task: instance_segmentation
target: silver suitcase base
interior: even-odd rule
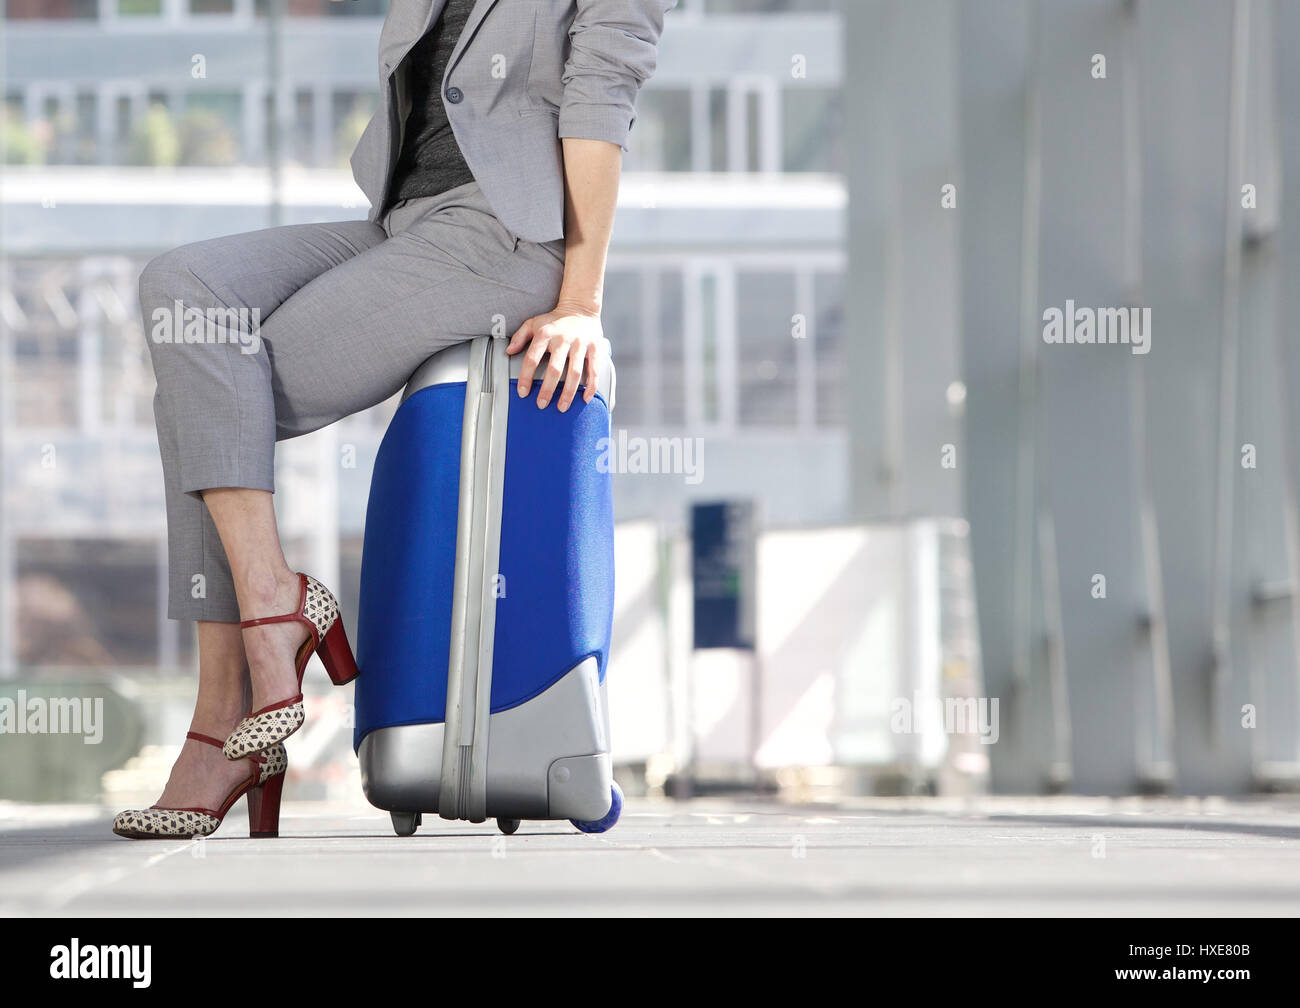
[[[596,658],[588,658],[539,695],[513,708],[489,715],[486,816],[505,821],[559,819],[598,821],[611,809],[612,774],[605,684],[599,683]],[[420,812],[441,813],[439,801],[445,726],[441,723],[390,727],[373,731],[364,738],[358,751],[364,794],[373,805],[392,812],[398,833],[414,832]],[[453,810],[443,818],[459,818]]]

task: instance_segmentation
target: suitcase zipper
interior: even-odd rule
[[[481,822],[486,818],[486,777],[496,599],[495,578],[498,571],[508,396],[500,392],[508,387],[508,360],[504,353],[505,341],[481,336],[482,343],[472,349],[470,370],[467,376],[461,456],[461,496],[458,515],[455,585],[439,810],[441,817]]]

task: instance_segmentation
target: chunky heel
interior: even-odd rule
[[[247,798],[250,838],[274,838],[279,836],[279,817],[285,774],[281,773],[271,777],[264,783],[250,790]]]
[[[333,624],[325,635],[317,653],[326,671],[334,685],[345,685],[357,677],[358,671],[352,650],[346,634],[341,616],[334,620]]]

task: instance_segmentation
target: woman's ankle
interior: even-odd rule
[[[299,576],[286,566],[281,569],[268,569],[251,574],[244,578],[237,591],[242,619],[254,619],[284,614],[293,610],[300,592]],[[292,603],[285,607],[290,598]]]

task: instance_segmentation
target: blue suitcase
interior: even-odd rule
[[[503,832],[512,833],[522,820],[570,819],[581,831],[600,832],[617,822],[623,797],[612,777],[605,682],[613,612],[613,520],[611,474],[599,461],[608,443],[615,377],[612,364],[598,377],[596,397],[585,404],[580,393],[565,414],[557,409],[558,394],[544,410],[516,393],[521,355],[506,357],[504,339],[483,336],[438,353],[413,375],[377,454],[366,517],[358,627],[354,741],[367,800],[390,813],[397,835],[413,835],[425,812],[477,823],[494,816]]]

